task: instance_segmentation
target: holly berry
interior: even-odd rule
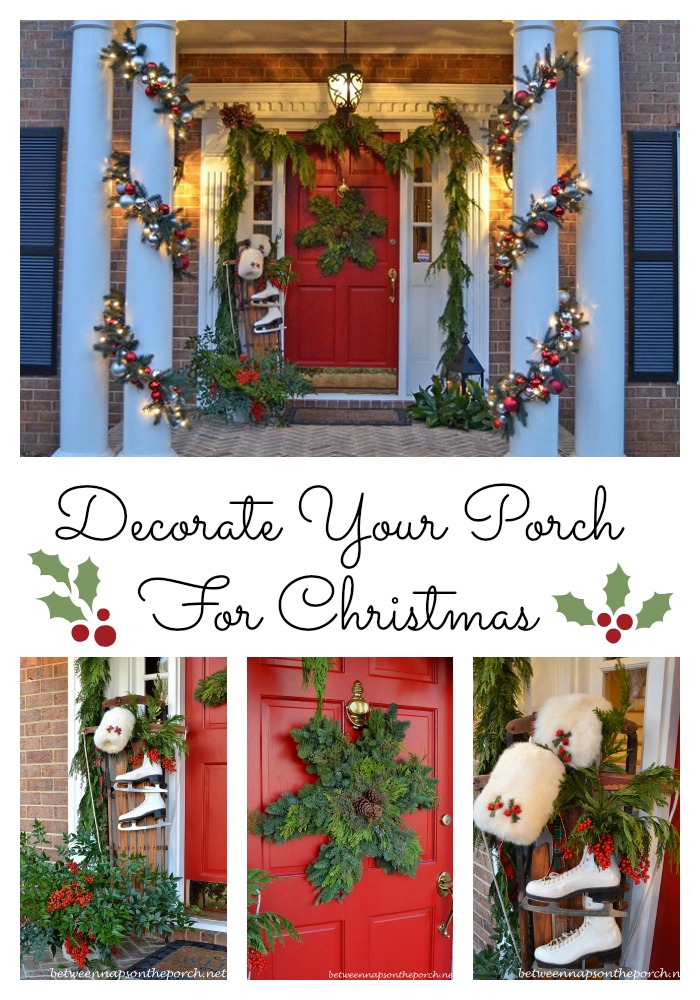
[[[629,614],[623,613],[617,617],[616,622],[618,628],[626,631],[632,628],[633,623],[633,619]]]
[[[555,735],[558,737],[563,737],[565,732],[563,729],[558,729]]]
[[[563,762],[565,763],[569,763],[571,761],[571,757],[568,753],[562,757]]]
[[[494,807],[494,805],[493,803],[489,803],[487,807],[489,811],[493,811]]]
[[[516,814],[520,814],[522,812],[522,808],[518,805],[513,806],[513,810]]]
[[[614,644],[618,642],[621,638],[621,634],[618,630],[613,628],[606,632],[606,637],[607,641]]]
[[[98,620],[103,621],[107,621],[110,617],[110,613],[108,609],[102,608],[97,611],[97,616]]]
[[[599,614],[596,620],[598,624],[602,627],[606,627],[610,625],[612,620],[610,615],[606,612],[602,612],[604,613]]]
[[[566,746],[569,744],[569,740],[567,737],[563,737],[561,741],[564,746]]]
[[[100,625],[95,631],[94,637],[96,642],[99,646],[106,647],[113,645],[116,640],[116,631],[111,625]]]
[[[500,809],[503,808],[503,803],[501,802],[497,802],[495,805],[496,809]]]
[[[508,817],[512,816],[511,815],[511,811],[510,809],[506,809],[504,815]]]
[[[74,625],[71,631],[72,638],[77,642],[84,642],[89,636],[89,628],[83,623],[79,623]]]

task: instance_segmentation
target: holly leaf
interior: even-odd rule
[[[670,598],[673,594],[662,594],[654,593],[652,597],[645,601],[637,617],[636,629],[648,628],[655,623],[662,621],[667,611],[670,611]]]
[[[50,555],[40,550],[29,554],[33,564],[39,568],[41,574],[49,576],[59,583],[65,583],[70,590],[70,582],[68,569],[61,561],[58,555]]]
[[[100,579],[98,575],[98,568],[88,556],[85,562],[79,564],[75,582],[80,600],[84,601],[91,610],[96,596]]]
[[[615,570],[607,576],[607,583],[604,589],[607,601],[607,605],[613,615],[624,606],[626,598],[630,591],[628,583],[630,577],[624,572],[619,564]]]
[[[62,596],[55,592],[45,597],[37,599],[44,602],[49,610],[50,618],[62,618],[69,622],[81,620],[85,620],[85,616],[80,608],[68,597]]]
[[[557,603],[557,611],[563,614],[567,622],[577,623],[580,625],[593,625],[593,615],[590,609],[588,609],[583,600],[574,596],[570,591],[567,595],[553,595]]]

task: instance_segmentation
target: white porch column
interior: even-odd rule
[[[126,278],[126,318],[140,344],[139,350],[154,355],[152,365],[157,370],[168,369],[172,365],[173,275],[171,258],[162,249],[158,252],[141,240],[142,231],[140,223],[130,220],[128,228]],[[174,152],[172,123],[168,116],[156,114],[154,102],[147,97],[140,83],[134,83],[131,141],[131,176],[143,184],[150,195],[159,194],[164,202],[172,207]],[[170,428],[164,418],[155,427],[152,415],[143,412],[144,405],[151,402],[150,393],[126,385],[124,389],[124,435],[122,456],[172,456]],[[151,20],[136,22],[136,41],[147,45],[145,57],[149,62],[163,63],[173,72],[175,68],[176,22],[172,20]]]
[[[511,291],[511,370],[525,371],[533,349],[528,337],[540,340],[545,334],[558,302],[558,228],[552,225],[547,233],[537,240],[537,249],[529,252],[514,275]],[[543,197],[557,181],[556,91],[552,90],[528,111],[530,127],[520,130],[515,146],[513,174],[513,213],[524,217],[530,209],[530,196]],[[532,401],[527,408],[528,422],[526,428],[516,421],[516,430],[510,441],[510,456],[556,456],[558,452],[558,401],[553,397],[548,405]],[[514,72],[521,76],[523,66],[532,67],[549,43],[554,58],[555,29],[554,20],[515,20],[514,25]],[[514,90],[522,89],[523,85],[514,80]]]
[[[100,61],[100,49],[110,43],[112,22],[105,20],[77,20],[73,24],[71,85],[67,156],[62,282],[60,384],[60,445],[56,457],[108,456],[107,363],[93,348],[93,327],[101,321],[104,295],[109,293],[110,261],[109,211],[106,206],[106,193],[102,178],[111,150],[112,114],[112,74]]]
[[[577,235],[577,299],[586,312],[589,323],[584,329],[576,366],[576,420],[575,451],[578,456],[622,456],[624,452],[625,379],[624,374],[625,335],[622,158],[619,29],[617,21],[579,21],[578,32],[579,78],[578,83],[578,168],[593,192],[579,217]]]

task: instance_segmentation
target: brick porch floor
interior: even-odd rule
[[[476,431],[466,432],[441,427],[430,429],[422,423],[400,425],[296,424],[286,427],[267,427],[250,424],[228,424],[222,420],[202,419],[195,420],[190,430],[174,430],[173,435],[173,449],[181,457],[405,457],[421,456],[444,457],[502,457],[508,453],[507,443],[497,434]],[[573,451],[573,435],[560,427],[559,454],[570,457]],[[117,425],[110,431],[110,446],[116,451],[120,450],[121,426]]]

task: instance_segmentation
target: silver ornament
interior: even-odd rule
[[[118,195],[123,195],[125,192],[125,184],[123,183],[118,183],[116,186],[116,190]]]
[[[502,267],[509,267],[511,263],[511,258],[505,255],[497,256],[497,263]]]
[[[169,77],[165,75],[161,75],[157,77],[157,82],[162,86],[163,86],[167,85],[170,81]]]
[[[124,209],[128,209],[134,205],[134,200],[133,196],[127,194],[123,194],[119,199],[119,205]]]
[[[562,338],[567,344],[571,343],[574,339],[574,334],[569,331],[564,331],[562,334]]]
[[[131,42],[124,42],[123,47],[127,53],[132,54],[136,53],[136,45]]]
[[[151,246],[156,246],[160,243],[161,239],[160,235],[156,232],[151,232],[147,237],[147,241]]]
[[[181,100],[180,96],[176,94],[171,96],[171,103],[176,106],[180,104]]]
[[[521,127],[525,128],[529,126],[530,122],[529,116],[526,114],[521,114],[519,118],[519,123]]]
[[[535,390],[531,387],[528,386],[524,391],[524,395],[529,399],[532,399],[535,395]]]
[[[131,65],[133,69],[137,72],[141,72],[145,64],[145,60],[140,55],[134,55],[131,61]]]
[[[527,88],[530,93],[536,93],[540,87],[540,83],[536,80],[532,80],[527,84]]]
[[[578,194],[578,188],[575,183],[571,183],[566,185],[564,189],[564,194],[571,196]]]
[[[559,315],[560,321],[563,323],[570,323],[572,318],[571,312],[566,311],[562,311]]]
[[[546,195],[540,199],[539,203],[544,210],[550,211],[557,206],[557,200],[555,196],[551,195]]]
[[[183,250],[187,250],[190,246],[190,240],[186,238],[185,238],[180,241],[179,242],[179,247]]]
[[[125,368],[120,361],[114,361],[110,366],[110,372],[113,377],[117,379],[125,375]]]
[[[570,302],[571,296],[569,292],[563,289],[559,290],[559,301],[562,305],[566,305]]]
[[[507,413],[507,409],[503,403],[499,403],[497,406],[497,412],[501,415],[503,415]]]
[[[571,334],[572,338],[574,342],[578,342],[581,340],[582,336],[582,332],[578,329],[574,329]]]
[[[141,78],[142,82],[146,85],[150,84],[151,80],[150,75],[148,72],[142,74]]]
[[[146,206],[146,199],[142,197],[137,197],[139,198],[135,198],[134,203],[135,207],[140,210]]]
[[[549,377],[552,373],[552,367],[548,364],[544,363],[539,365],[539,372],[542,376]]]
[[[525,243],[521,240],[516,240],[513,248],[515,253],[521,255],[525,253],[526,247]]]
[[[187,123],[191,122],[193,117],[191,113],[189,112],[184,112],[181,116],[181,120],[183,123]]]

